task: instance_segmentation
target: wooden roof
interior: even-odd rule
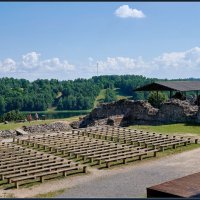
[[[149,84],[145,85],[141,87],[134,89],[134,91],[183,91],[196,91],[200,90],[200,81],[159,81]]]
[[[196,173],[176,179],[159,184],[151,187],[147,188],[147,197],[176,197],[195,198],[199,198],[200,196],[200,173]]]

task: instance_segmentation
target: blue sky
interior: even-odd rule
[[[43,78],[72,79],[80,77],[87,78],[96,75],[96,66],[98,61],[100,75],[109,74],[136,74],[160,78],[175,78],[200,77],[200,3],[178,2],[174,3],[166,2],[154,2],[150,3],[142,2],[111,2],[91,3],[87,2],[65,3],[21,3],[5,2],[0,4],[0,10],[1,14],[0,21],[1,32],[0,43],[1,48],[0,55],[0,77],[8,76],[18,78],[25,78],[32,80],[39,78]]]

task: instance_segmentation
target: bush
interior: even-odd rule
[[[0,119],[1,122],[7,121],[11,121],[24,120],[26,118],[25,115],[17,110],[14,110],[10,111],[6,113],[3,114]]]
[[[161,104],[165,102],[167,99],[167,97],[164,93],[158,92],[158,96],[157,97],[157,92],[151,92],[148,97],[148,102],[153,106],[159,108]]]

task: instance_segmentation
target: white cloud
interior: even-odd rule
[[[21,62],[23,67],[22,71],[27,71],[25,70],[32,71],[32,72],[35,71],[45,72],[43,73],[50,71],[48,72],[58,71],[60,70],[65,72],[69,70],[73,70],[74,69],[74,65],[71,64],[66,60],[61,61],[59,58],[53,58],[41,60],[40,59],[41,54],[40,54],[36,52],[31,52],[22,56],[22,62]]]
[[[106,59],[98,61],[99,65],[99,75],[112,74],[133,74],[144,75],[148,77],[167,78],[183,78],[196,77],[200,77],[200,47],[195,47],[186,51],[178,52],[163,53],[161,56],[156,57],[149,61],[145,60],[141,57],[137,58],[125,57],[107,57]],[[88,70],[91,74],[95,75],[96,69],[96,64],[89,64]]]
[[[198,47],[196,47],[189,50],[181,52],[177,52],[165,53],[162,55],[158,57],[153,60],[153,64],[154,64],[165,67],[166,68],[174,68],[174,67],[183,69],[184,68],[188,67],[189,68],[195,67],[199,67],[200,61],[200,48]]]
[[[29,53],[22,55],[21,60],[17,61],[15,61],[10,58],[5,59],[4,61],[0,62],[0,77],[5,76],[6,72],[6,76],[10,77],[21,78],[26,78],[30,80],[33,80],[39,78],[54,78],[63,79],[61,78],[68,79],[73,78],[71,73],[75,70],[75,66],[71,64],[66,60],[62,60],[58,58],[42,59],[40,58],[40,54],[36,52],[29,52]]]
[[[200,49],[199,47],[195,47],[186,51],[178,52],[165,53],[153,59],[151,63],[151,65],[155,67],[158,71],[157,76],[161,77],[172,78],[183,78],[196,77],[200,77]],[[156,75],[154,71],[154,76]]]
[[[93,59],[95,58],[88,58],[87,63],[80,63],[75,65],[70,62],[66,59],[62,60],[58,57],[46,59],[42,59],[39,53],[35,52],[31,52],[23,55],[19,61],[16,61],[10,58],[5,59],[2,61],[0,61],[0,76],[8,76],[18,78],[26,78],[32,80],[39,78],[56,78],[61,80],[65,79],[72,79],[80,77],[82,78],[86,77],[88,78],[97,74],[97,62],[99,75],[103,75],[116,74],[116,75],[129,74],[143,75],[148,77],[165,78],[179,78],[200,77],[200,47],[195,47],[185,51],[164,53],[148,61],[140,57],[136,58],[132,57],[125,57],[121,56],[113,57],[108,57],[104,59],[98,60]]]
[[[85,70],[89,71],[92,75],[96,75],[97,67],[96,63],[98,63],[98,67],[99,75],[114,74],[119,74],[117,75],[124,74],[139,74],[144,72],[149,67],[144,61],[142,57],[137,58],[123,57],[108,57],[104,60],[98,60],[97,62],[89,63],[88,67]]]
[[[10,58],[5,59],[3,62],[0,62],[0,71],[4,73],[7,72],[15,72],[16,68],[16,62]]]
[[[115,12],[115,15],[122,18],[143,18],[145,17],[144,13],[140,10],[135,9],[131,8],[127,5],[122,5],[124,6],[120,6]]]
[[[28,68],[32,68],[38,65],[40,54],[36,52],[32,52],[28,53],[22,56],[22,62],[23,66]]]
[[[75,69],[74,66],[75,65],[69,64],[67,60],[62,61],[58,58],[51,58],[53,59],[48,59],[40,62],[40,64],[39,64],[41,69],[51,71],[56,71],[61,70],[66,71],[70,70],[70,71]]]

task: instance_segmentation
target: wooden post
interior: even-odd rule
[[[139,154],[139,160],[142,160],[143,159],[141,154],[140,156]]]
[[[94,161],[92,157],[90,159],[91,164],[92,162],[93,164],[93,160]]]
[[[18,190],[19,186],[19,185],[17,181],[15,182],[15,186]]]
[[[64,178],[65,177],[67,176],[67,172],[65,170],[63,173]]]
[[[156,95],[157,104],[156,102],[158,108],[158,91],[156,91],[156,92],[157,97]]]
[[[107,162],[106,165],[107,168],[111,167],[110,166],[110,162]]]
[[[161,151],[164,152],[164,146],[161,146]]]
[[[101,165],[101,160],[99,160],[98,163],[98,165]]]
[[[170,89],[170,100],[172,97],[172,91]]]
[[[123,164],[126,164],[126,160],[127,161],[125,157],[123,160]]]
[[[43,183],[44,181],[44,177],[42,175],[40,178],[40,182]]]
[[[87,166],[83,166],[83,173],[87,173]]]

